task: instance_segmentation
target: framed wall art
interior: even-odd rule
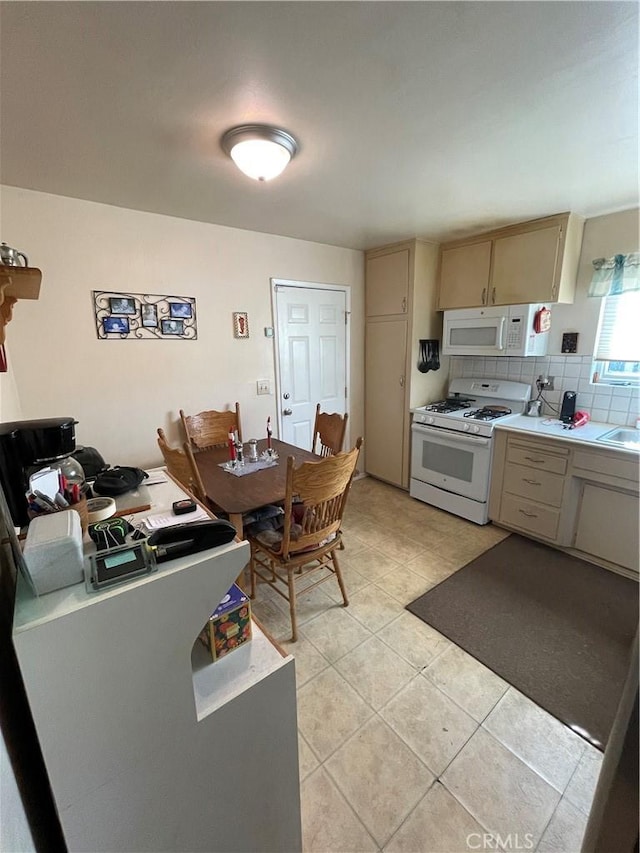
[[[109,300],[110,311],[112,315],[116,315],[120,314],[127,315],[135,315],[137,312],[135,301],[135,299],[131,297],[110,297]]]
[[[101,340],[124,340],[128,339],[147,340],[197,340],[196,301],[193,297],[99,291],[92,291],[97,337]]]
[[[248,316],[247,312],[233,312],[233,320],[234,338],[249,338]]]
[[[161,330],[163,335],[180,336],[184,334],[184,329],[183,320],[171,319],[161,319]]]

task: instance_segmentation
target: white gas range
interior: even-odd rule
[[[495,423],[523,413],[531,394],[531,385],[496,379],[452,379],[446,399],[413,410],[410,495],[413,497],[479,524],[488,523],[488,502],[492,449],[492,434]]]

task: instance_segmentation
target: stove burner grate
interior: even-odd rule
[[[470,408],[470,402],[464,401],[444,400],[429,405],[424,409],[427,411],[442,414],[446,414],[461,410]]]
[[[463,417],[483,421],[490,421],[513,413],[510,408],[503,406],[485,406],[485,407],[467,412],[464,413]]]

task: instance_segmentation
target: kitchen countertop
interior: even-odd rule
[[[622,428],[630,429],[619,424],[604,423],[591,421],[584,425],[570,430],[564,428],[563,424],[556,418],[541,417],[537,418],[522,415],[518,415],[495,424],[495,429],[524,433],[532,436],[556,439],[572,444],[586,445],[603,450],[615,451],[638,457],[639,451],[635,449],[597,440],[601,436],[610,431]],[[638,439],[640,442],[640,431],[638,431]]]

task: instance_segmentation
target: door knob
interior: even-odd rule
[[[288,408],[287,408],[283,410],[283,415],[288,416],[292,415],[292,409]]]
[[[286,401],[287,400],[290,398],[290,394],[287,392],[286,391],[283,395],[283,397]]]

